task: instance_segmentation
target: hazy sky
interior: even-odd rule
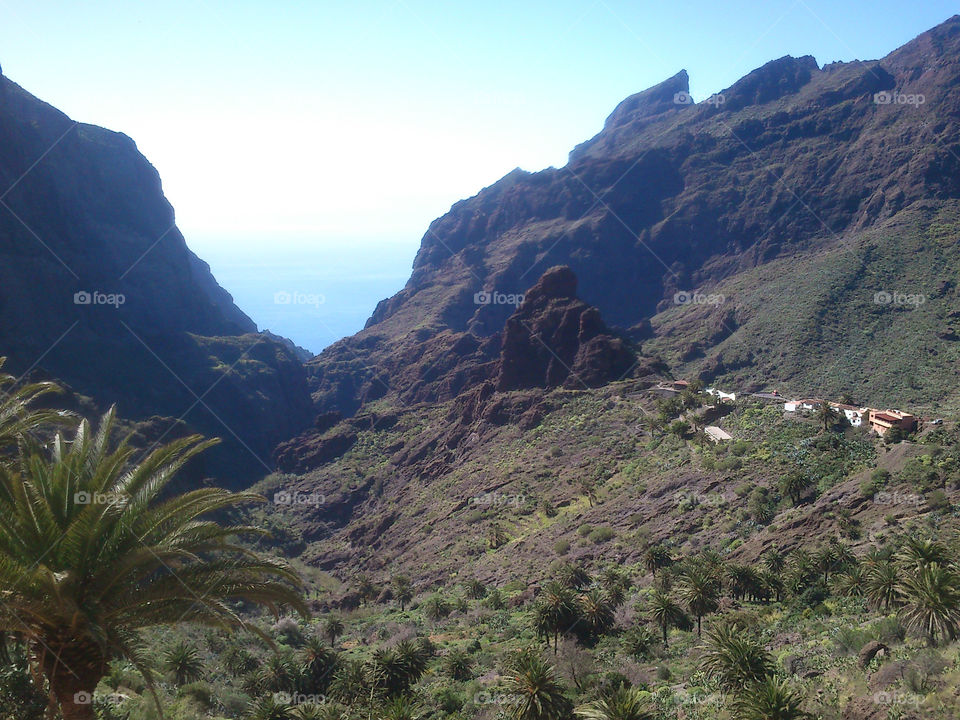
[[[163,2],[0,0],[0,61],[7,76],[77,119],[128,133],[159,170],[187,240],[197,251],[240,238],[246,243],[328,242],[359,249],[372,237],[416,245],[430,220],[516,166],[531,170],[564,163],[571,147],[596,133],[618,100],[687,68],[695,99],[721,89],[765,61],[787,54],[812,54],[821,62],[878,57],[960,10],[960,3],[937,0],[849,2],[834,0],[757,0],[753,2],[581,0],[455,2],[438,0],[262,1],[167,0]]]

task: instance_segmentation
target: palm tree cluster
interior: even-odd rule
[[[731,709],[735,720],[798,720],[809,716],[801,708],[801,697],[781,678],[776,677],[773,659],[760,640],[747,628],[736,623],[721,623],[707,633],[707,646],[702,661],[702,666],[709,678],[714,681],[721,690],[731,698]]]
[[[0,377],[0,513],[5,521],[0,526],[0,632],[27,647],[32,676],[42,692],[55,700],[65,720],[95,716],[89,698],[115,658],[125,658],[141,671],[152,688],[152,676],[138,632],[144,628],[190,622],[226,628],[252,628],[238,612],[237,603],[244,601],[266,606],[278,614],[282,605],[309,614],[299,592],[300,578],[283,563],[252,552],[236,538],[262,534],[253,527],[218,523],[213,517],[241,504],[265,501],[258,495],[204,487],[177,496],[168,489],[184,465],[214,443],[192,435],[138,454],[127,439],[115,440],[117,422],[112,408],[95,426],[86,420],[78,422],[69,413],[34,409],[36,402],[57,390],[50,384],[19,385],[8,374]],[[182,681],[197,674],[196,659],[187,648],[173,647],[165,659],[168,669]]]
[[[574,635],[586,643],[591,643],[612,630],[614,626],[616,609],[623,604],[630,586],[628,577],[614,569],[607,569],[596,582],[583,567],[568,564],[559,569],[558,579],[547,582],[541,589],[534,606],[533,617],[534,628],[538,636],[553,644],[554,654],[558,649],[559,636]]]

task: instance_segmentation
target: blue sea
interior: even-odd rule
[[[313,244],[300,240],[296,242],[247,240],[230,243],[196,236],[188,241],[192,249],[209,264],[218,282],[233,295],[235,303],[257,323],[258,327],[289,338],[299,345],[315,353],[342,338],[360,330],[380,300],[393,295],[403,287],[409,275],[418,244],[379,240],[355,240],[332,243],[327,240]]]

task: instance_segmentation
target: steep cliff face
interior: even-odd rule
[[[159,175],[127,136],[74,121],[5,78],[0,77],[0,354],[10,357],[9,367],[16,373],[40,373],[57,379],[101,404],[118,403],[122,414],[135,419],[154,415],[183,417],[198,430],[225,438],[230,446],[219,454],[247,456],[231,464],[230,473],[249,476],[265,471],[257,458],[269,459],[273,445],[301,429],[312,416],[302,367],[291,351],[271,339],[256,334],[257,328],[213,277],[207,264],[191,253],[175,224],[173,209],[163,195]]]
[[[820,68],[812,57],[774,59],[717,95],[693,104],[685,71],[620,103],[597,136],[575,148],[566,167],[533,173],[516,170],[433,222],[423,239],[409,282],[400,293],[381,303],[362,332],[331,347],[308,365],[314,397],[322,406],[351,412],[363,403],[363,386],[414,345],[451,332],[467,332],[480,343],[500,330],[513,309],[505,305],[476,303],[475,296],[482,292],[518,293],[550,266],[567,264],[579,279],[579,295],[612,325],[631,330],[635,340],[648,338],[654,316],[673,306],[676,294],[707,287],[780,257],[811,256],[824,247],[885,223],[917,202],[944,202],[960,194],[960,19],[956,16],[879,61],[837,63]],[[736,312],[728,305],[713,342],[720,342],[735,329]]]

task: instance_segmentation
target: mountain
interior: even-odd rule
[[[668,360],[674,371],[749,390],[773,385],[783,392],[814,393],[850,390],[875,402],[960,403],[954,360],[960,359],[950,326],[960,307],[955,274],[956,204],[960,189],[960,19],[956,16],[879,60],[820,65],[811,57],[785,57],[769,62],[714,96],[692,104],[686,71],[621,102],[598,135],[574,149],[566,166],[530,173],[517,169],[431,223],[404,290],[381,302],[363,331],[328,348],[307,365],[313,398],[322,409],[352,414],[365,403],[390,392],[406,401],[444,401],[463,389],[434,367],[422,350],[451,337],[462,343],[496,343],[512,307],[482,298],[520,294],[551,265],[568,265],[579,280],[579,295],[612,325]],[[877,293],[923,296],[930,302],[908,306],[873,302]],[[919,341],[924,353],[910,378],[902,373]]]
[[[157,416],[185,420],[191,428],[226,439],[213,464],[229,483],[267,473],[272,447],[309,424],[312,414],[303,368],[293,346],[262,334],[213,277],[207,264],[190,251],[175,224],[173,209],[163,195],[159,175],[127,136],[75,121],[31,95],[5,77],[0,77],[0,354],[9,357],[7,368],[15,373],[54,378],[101,407],[116,403],[122,415],[135,421]]]

